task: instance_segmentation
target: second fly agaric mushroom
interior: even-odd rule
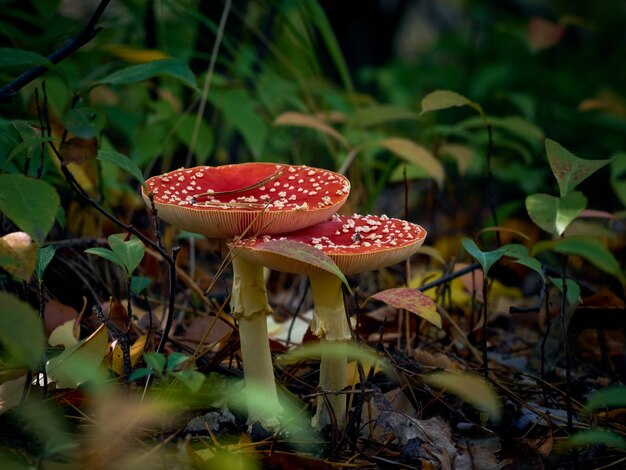
[[[148,205],[151,193],[160,218],[179,228],[213,238],[230,239],[237,237],[288,232],[321,222],[337,211],[345,201],[350,191],[349,181],[343,176],[333,172],[317,168],[269,163],[245,163],[213,167],[203,166],[188,169],[182,168],[147,180],[142,194]],[[233,284],[231,300],[231,312],[238,320],[246,386],[250,389],[261,389],[265,395],[268,413],[250,413],[249,422],[261,421],[267,428],[277,425],[276,412],[279,408],[267,331],[266,315],[272,312],[267,300],[262,266],[234,254],[233,259]]]
[[[343,273],[349,275],[382,268],[407,259],[417,251],[424,241],[427,232],[420,226],[403,220],[383,216],[367,215],[342,216],[334,214],[330,220],[295,232],[275,237],[268,235],[242,240],[235,245],[243,257],[277,271],[308,274],[314,299],[314,313],[311,329],[322,341],[344,343],[352,338],[351,329],[346,316],[340,279],[329,272],[296,259],[285,256],[270,247],[274,240],[290,240],[305,243],[318,249],[331,258]],[[347,358],[322,353],[320,368],[320,389],[337,393],[346,386]],[[326,397],[336,417],[338,427],[342,427],[345,420],[346,400],[344,395]],[[313,426],[320,428],[332,421],[324,397],[318,397],[316,414],[313,419]]]

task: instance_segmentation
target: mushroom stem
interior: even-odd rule
[[[316,272],[309,275],[314,302],[314,314],[311,326],[312,331],[321,339],[322,343],[329,343],[330,348],[323,348],[321,354],[319,387],[322,391],[339,392],[347,385],[347,341],[352,338],[352,332],[346,316],[340,278],[325,272]],[[317,398],[317,408],[316,413],[312,420],[312,425],[319,429],[332,422],[330,413],[334,413],[337,425],[341,429],[345,423],[346,407],[346,399],[345,395],[335,393]]]
[[[249,409],[248,422],[251,425],[258,421],[266,428],[272,430],[279,426],[277,416],[280,410],[269,343],[266,316],[272,312],[268,302],[262,266],[256,263],[250,262],[235,254],[232,261],[233,267],[233,286],[231,300],[231,311],[234,317],[238,319],[240,340],[242,354],[245,386],[248,394],[248,405]],[[254,399],[255,396],[264,398],[262,400]],[[262,401],[262,408],[258,405]]]

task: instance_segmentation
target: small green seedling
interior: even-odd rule
[[[174,352],[166,356],[160,353],[144,353],[144,361],[147,367],[139,368],[134,371],[130,376],[130,381],[141,379],[150,375],[154,375],[163,381],[167,381],[178,380],[194,393],[199,391],[205,379],[205,375],[195,370],[184,369],[178,370],[182,365],[188,361],[189,356],[178,352]]]

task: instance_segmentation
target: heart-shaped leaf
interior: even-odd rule
[[[488,413],[491,419],[498,421],[501,413],[501,403],[497,394],[491,385],[481,377],[475,375],[459,372],[444,371],[426,375],[422,377],[425,382],[434,387],[456,395],[466,402],[472,405],[481,411]]]
[[[254,250],[267,251],[281,255],[287,258],[293,259],[331,273],[338,277],[351,293],[351,290],[347,280],[342,272],[332,260],[320,250],[304,243],[292,240],[270,240],[256,246]]]
[[[108,237],[108,240],[111,250],[104,248],[98,247],[85,250],[86,253],[94,254],[105,258],[123,268],[126,274],[129,278],[142,260],[145,253],[145,247],[141,241],[135,236],[131,236],[129,240],[125,241],[126,234],[116,234]]]
[[[101,247],[95,247],[84,250],[85,253],[92,254],[99,256],[112,262],[118,266],[125,270],[124,262],[114,253],[109,249]]]
[[[531,195],[526,198],[526,209],[532,221],[543,230],[553,235],[561,236],[572,221],[576,219],[585,208],[587,204],[587,198],[580,192],[576,191],[559,198],[559,197],[541,193]]]
[[[503,248],[499,248],[495,250],[487,252],[481,251],[477,246],[474,241],[468,238],[462,238],[462,244],[466,251],[476,259],[480,264],[486,276],[493,264],[506,254],[506,250]]]
[[[435,302],[430,297],[415,289],[407,288],[392,288],[377,293],[371,296],[368,300],[372,298],[383,302],[395,308],[406,310],[419,316],[441,329],[441,317],[437,310]]]
[[[579,158],[554,141],[546,139],[545,145],[548,158],[550,165],[559,185],[560,193],[562,197],[568,195],[577,185],[599,169],[610,163],[613,159],[595,160],[588,160]]]
[[[0,211],[17,225],[20,229],[29,234],[38,245],[42,244],[53,225],[60,205],[60,199],[55,189],[49,184],[41,180],[31,178],[18,174],[5,174],[0,176]]]

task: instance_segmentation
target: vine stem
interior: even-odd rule
[[[487,184],[489,195],[489,204],[494,226],[498,226],[498,222],[495,205],[495,192],[493,180],[492,162],[493,148],[493,132],[491,123],[487,123],[486,127],[488,135],[487,158]],[[502,245],[499,231],[496,231],[496,239],[498,247]]]
[[[560,322],[562,331],[566,370],[566,393],[567,423],[568,432],[573,434],[573,409],[571,395],[571,362],[568,337],[567,333],[566,314],[567,286],[566,267],[567,255],[563,254],[561,258],[562,295],[561,309],[560,314]]]
[[[485,379],[489,380],[489,371],[487,349],[487,335],[488,331],[487,324],[487,311],[488,301],[487,303],[488,287],[487,277],[485,274],[483,281],[482,291],[483,293],[483,333],[482,344],[483,366],[483,371]]]

